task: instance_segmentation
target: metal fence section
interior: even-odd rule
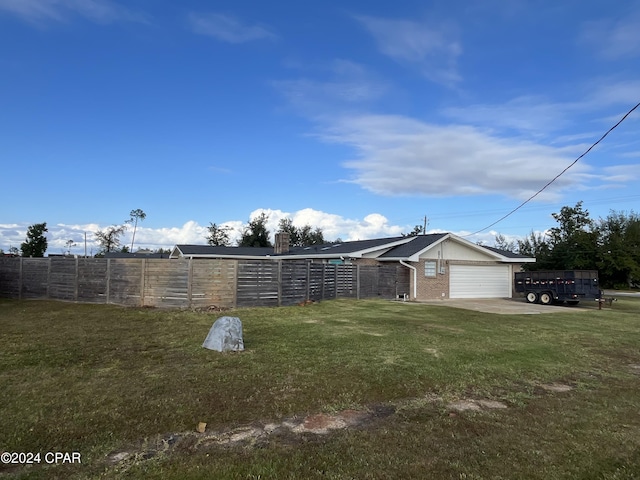
[[[362,298],[394,298],[409,291],[409,273],[407,268],[395,264],[367,265],[342,264],[338,265],[316,263],[306,260],[157,259],[131,258],[10,258],[0,258],[0,297],[17,298],[46,298],[80,302],[179,308],[210,307],[286,306],[304,302],[343,297]]]

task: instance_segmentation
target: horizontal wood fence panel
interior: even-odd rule
[[[309,277],[309,295],[308,300],[319,301],[327,298],[331,298],[331,294],[332,292],[327,289],[326,281],[328,268],[335,268],[335,267],[327,264],[311,263],[309,266],[310,279]]]
[[[108,263],[108,274],[109,278],[108,287],[108,302],[124,305],[140,306],[144,305],[141,301],[141,289],[142,261],[135,259],[121,259],[105,259]]]
[[[243,260],[238,262],[237,285],[237,293],[236,302],[238,307],[261,306],[277,306],[279,295],[278,268],[278,263],[273,261],[253,261]]]
[[[357,297],[357,267],[353,265],[336,265],[336,296],[341,297]]]
[[[293,305],[308,300],[309,288],[309,276],[310,274],[309,263],[305,261],[288,261],[280,263],[281,273],[281,305]]]
[[[47,257],[43,258],[0,258],[0,296],[14,298],[46,298],[84,302],[176,308],[236,307],[293,305],[310,300],[316,301],[341,297],[367,298],[372,297],[393,298],[409,290],[409,270],[401,266],[387,265],[375,266],[339,265],[314,263],[309,260],[240,260],[218,259],[70,258]]]
[[[49,289],[48,294],[49,297],[64,300],[76,300],[76,290],[77,286],[76,279],[77,270],[76,259],[70,258],[51,258],[49,263],[48,286]]]
[[[82,302],[99,303],[107,303],[107,289],[108,283],[107,270],[107,261],[99,258],[78,258],[77,300]]]
[[[22,265],[22,277],[23,287],[21,293],[21,298],[40,298],[48,296],[48,283],[49,263],[47,262],[43,262],[36,258],[25,258]]]
[[[236,304],[236,280],[237,260],[205,259],[192,260],[191,303],[193,307],[201,308],[213,306],[227,308],[233,308]]]
[[[21,277],[22,263],[15,258],[5,257],[0,259],[0,296],[7,298],[20,298],[21,282]]]
[[[189,304],[189,271],[190,267],[189,260],[179,259],[168,261],[165,259],[144,259],[142,266],[144,269],[144,274],[138,278],[138,283],[144,286],[142,303],[146,306],[175,308],[179,308]]]
[[[403,266],[399,265],[395,267],[396,269],[396,276],[397,280],[396,289],[396,299],[398,295],[410,295],[410,274],[409,269]]]

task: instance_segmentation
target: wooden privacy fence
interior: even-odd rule
[[[110,303],[124,305],[181,308],[200,308],[214,305],[220,307],[268,306],[291,305],[308,300],[318,300],[342,297],[365,298],[377,297],[394,298],[409,291],[409,270],[399,265],[335,265],[315,263],[305,260],[241,260],[215,259],[67,258],[63,257],[21,258],[0,258],[0,296],[12,298],[47,298],[92,303]]]

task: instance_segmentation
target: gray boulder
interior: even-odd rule
[[[217,319],[211,328],[203,344],[204,348],[221,352],[232,351],[243,351],[244,349],[242,326],[241,320],[237,317],[224,316]]]

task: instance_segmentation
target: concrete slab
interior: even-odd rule
[[[597,308],[597,304],[591,305],[592,302],[584,302],[576,306],[560,305],[550,305],[532,304],[528,303],[523,299],[518,298],[512,299],[497,298],[493,299],[450,299],[427,301],[419,302],[422,304],[428,304],[451,307],[497,314],[530,314],[574,312],[583,309]]]

